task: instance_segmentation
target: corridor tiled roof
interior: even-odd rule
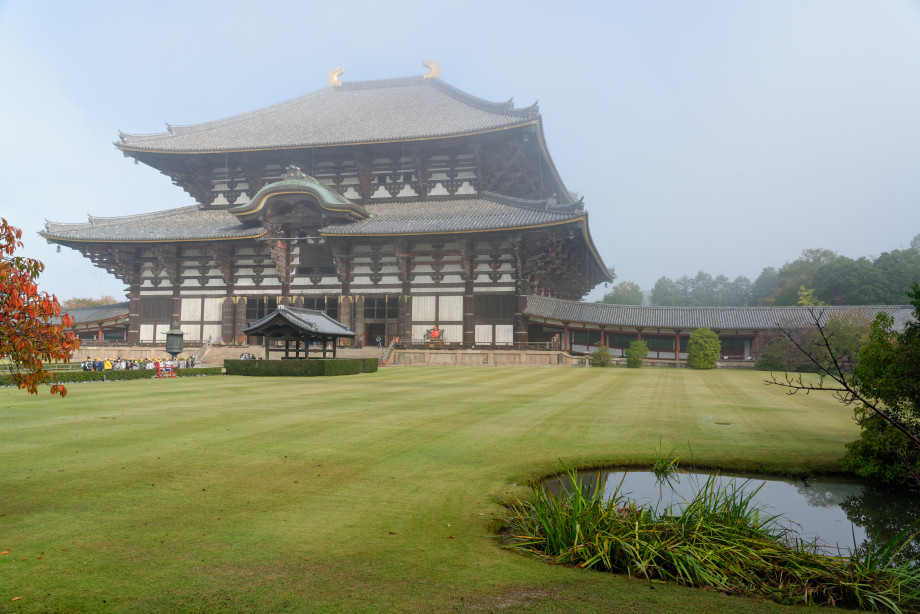
[[[709,328],[715,330],[773,330],[799,328],[814,326],[813,313],[823,325],[832,317],[837,316],[869,322],[879,313],[885,313],[901,321],[906,321],[914,309],[909,306],[831,306],[809,307],[792,306],[786,307],[677,307],[616,305],[570,301],[539,296],[527,296],[524,313],[529,317],[554,321],[594,325],[691,330],[698,328]]]
[[[121,133],[117,146],[124,151],[209,152],[323,146],[460,135],[505,128],[536,121],[539,117],[537,105],[516,109],[510,100],[506,103],[489,102],[470,95],[436,78],[419,77],[343,83],[339,86],[331,86],[258,110],[215,121],[186,126],[168,125],[169,132],[144,135]]]

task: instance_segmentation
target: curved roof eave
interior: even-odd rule
[[[206,149],[178,150],[159,148],[144,148],[117,142],[113,143],[118,149],[128,155],[132,153],[151,153],[171,155],[186,155],[242,153],[265,151],[280,151],[302,149],[327,148],[410,142],[420,142],[444,139],[450,139],[506,131],[534,124],[539,124],[539,118],[532,118],[521,122],[487,129],[430,135],[424,135],[372,140],[362,140],[335,142],[305,143],[285,145],[269,145],[257,147],[233,147]],[[550,160],[554,176],[559,177],[555,167]],[[541,147],[546,148],[544,143]]]

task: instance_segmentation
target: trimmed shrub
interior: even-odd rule
[[[65,383],[72,383],[152,379],[156,374],[156,369],[139,369],[135,370],[81,371],[59,371],[55,372],[58,382]],[[180,368],[174,371],[177,377],[191,377],[217,375],[221,375],[223,370],[219,367],[199,368],[186,369]],[[11,375],[0,375],[0,387],[13,385]]]
[[[591,362],[592,366],[606,367],[612,365],[612,357],[608,346],[602,345],[595,350],[591,355]]]
[[[644,358],[648,356],[649,350],[646,342],[637,340],[631,342],[630,345],[625,352],[627,360],[627,368],[640,368]]]
[[[707,328],[701,328],[693,331],[690,336],[688,341],[687,352],[688,356],[687,363],[689,367],[699,369],[710,369],[715,368],[718,362],[721,348],[721,343],[715,332]]]
[[[378,371],[378,362],[376,358],[352,359],[252,360],[224,360],[226,374],[235,375],[273,377],[284,376],[303,377],[345,375],[374,372]]]

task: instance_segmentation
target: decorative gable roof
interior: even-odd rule
[[[502,103],[485,101],[453,87],[436,77],[417,76],[408,78],[353,82],[343,82],[258,110],[215,121],[185,126],[168,125],[167,133],[141,135],[121,133],[116,146],[123,151],[189,153],[225,152],[354,144],[434,138],[486,132],[540,121],[538,105],[515,109],[512,100]]]
[[[305,174],[297,167],[292,165],[287,168],[283,179],[265,186],[255,194],[248,203],[230,208],[228,211],[244,222],[254,221],[260,219],[270,200],[279,199],[301,198],[308,195],[315,200],[320,208],[331,213],[352,218],[365,218],[368,214],[364,207],[355,203],[311,177]]]

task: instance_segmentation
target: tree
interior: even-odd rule
[[[679,290],[677,285],[674,281],[667,277],[661,277],[656,282],[651,292],[650,296],[652,304],[662,306],[677,306],[682,304]]]
[[[774,294],[778,289],[780,284],[778,272],[774,267],[765,267],[755,281],[752,288],[752,304],[769,306],[774,304]]]
[[[44,269],[43,263],[34,259],[14,256],[15,250],[22,247],[21,230],[9,225],[6,219],[0,218],[0,360],[9,360],[5,367],[11,373],[13,382],[20,388],[36,395],[39,384],[51,383],[50,393],[66,395],[66,387],[55,382],[55,375],[44,368],[45,363],[52,361],[68,361],[73,352],[79,345],[79,339],[66,330],[74,324],[71,317],[62,313],[58,300],[52,295],[39,291],[35,281]]]
[[[69,309],[89,307],[102,306],[115,304],[118,302],[113,296],[105,295],[99,298],[80,297],[67,299],[61,303],[62,309]]]
[[[612,356],[608,346],[600,345],[595,351],[591,353],[591,362],[592,366],[605,367],[612,365]]]
[[[721,348],[721,343],[716,333],[707,328],[700,328],[693,331],[690,335],[687,348],[687,363],[689,367],[699,369],[714,369],[718,362]]]
[[[627,368],[640,368],[644,358],[648,356],[649,350],[646,342],[637,340],[631,342],[625,353],[627,360]]]
[[[811,288],[807,288],[804,286],[800,286],[798,293],[798,298],[797,305],[804,306],[819,306],[825,304],[815,297],[815,290]]]
[[[820,267],[836,259],[838,254],[828,249],[807,249],[802,251],[800,257],[791,263],[787,263],[781,267],[778,273],[779,286],[773,296],[775,305],[797,305],[798,291],[801,286],[814,287],[814,276]]]
[[[865,475],[882,479],[896,479],[899,472],[920,488],[920,287],[916,282],[908,293],[914,308],[914,321],[905,324],[903,331],[895,332],[893,319],[885,314],[879,314],[872,323],[868,342],[859,353],[858,363],[854,367],[845,360],[837,347],[833,331],[823,324],[820,309],[811,310],[817,337],[816,348],[797,346],[800,352],[817,367],[821,377],[817,383],[788,375],[783,380],[773,376],[764,383],[784,386],[791,392],[831,391],[843,405],[855,407],[855,418],[863,430],[861,440],[848,446],[846,464],[850,467],[862,467]],[[889,462],[879,453],[882,449],[899,462],[902,472],[882,471]],[[789,334],[790,341],[795,344],[795,337]]]
[[[643,294],[639,285],[634,282],[628,281],[623,281],[613,287],[611,291],[602,298],[601,302],[608,304],[631,305],[641,305],[643,301]]]
[[[916,251],[920,252],[920,234],[916,234],[913,238],[910,243],[910,248]]]

